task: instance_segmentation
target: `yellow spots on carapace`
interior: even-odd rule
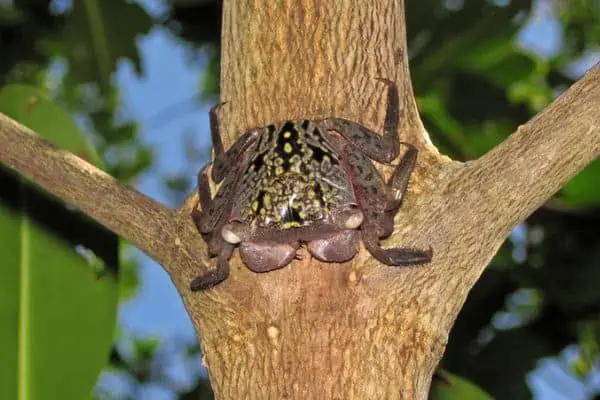
[[[281,226],[285,229],[296,227],[302,227],[302,225],[300,222],[296,221],[288,221],[290,222],[286,222]]]
[[[245,200],[241,218],[250,225],[268,228],[294,230],[300,227],[317,224],[327,216],[331,209],[338,206],[342,198],[335,184],[340,185],[342,191],[349,190],[343,176],[337,173],[339,169],[338,154],[328,144],[320,131],[314,131],[300,122],[290,122],[274,126],[263,133],[269,137],[264,139],[260,148],[260,158],[256,157],[250,169],[242,182]],[[320,182],[319,188],[315,187],[315,182]]]
[[[289,171],[293,173],[300,174],[302,174],[302,170],[301,168],[303,164],[303,160],[302,159],[298,154],[295,154],[289,158]]]

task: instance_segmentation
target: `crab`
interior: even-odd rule
[[[385,265],[400,266],[423,264],[431,261],[433,251],[407,247],[383,248],[379,242],[393,233],[393,219],[401,205],[417,156],[417,149],[412,145],[400,141],[397,133],[399,118],[399,101],[397,86],[390,80],[377,78],[387,86],[387,105],[383,136],[355,122],[340,118],[286,121],[248,130],[225,152],[219,129],[219,112],[223,102],[210,109],[211,134],[215,153],[214,162],[203,168],[198,175],[198,204],[192,212],[194,222],[208,246],[209,256],[218,258],[216,268],[194,279],[191,284],[191,290],[206,290],[225,280],[229,274],[229,260],[237,246],[244,265],[254,272],[266,272],[284,267],[294,260],[300,245],[305,245],[312,256],[321,261],[339,263],[349,261],[358,253],[361,240],[372,256]],[[388,164],[399,156],[401,143],[407,150],[386,183],[371,161]],[[213,198],[210,187],[210,178],[219,186]]]

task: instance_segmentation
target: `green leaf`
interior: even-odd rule
[[[573,207],[585,207],[600,206],[600,192],[598,189],[598,183],[600,180],[600,159],[597,159],[590,164],[576,176],[560,191],[559,200],[564,204]]]
[[[579,350],[574,360],[569,363],[569,368],[574,375],[580,379],[584,379],[594,372],[594,368],[600,354],[600,348],[596,331],[597,329],[598,322],[594,321],[595,322],[585,322],[581,324],[578,335],[578,340]]]
[[[7,4],[0,4],[0,26],[9,26],[15,24],[20,23],[26,18],[23,12],[16,8]]]
[[[506,7],[497,6],[488,2],[465,2],[459,11],[446,14],[422,34],[428,39],[411,65],[414,65],[413,83],[417,89],[417,93],[427,89],[438,79],[448,77],[446,71],[477,61],[473,57],[473,53],[480,53],[480,48],[496,47],[496,43],[510,40],[517,31],[519,25],[509,22],[520,10],[520,5],[512,2]],[[497,55],[485,53],[482,57],[492,59],[494,63],[498,62],[497,58],[505,56],[504,51]],[[409,20],[409,24],[413,23]]]
[[[100,372],[107,362],[114,335],[118,294],[116,275],[118,263],[118,238],[83,216],[6,169],[0,169],[0,275],[0,395],[1,399],[33,400],[48,399],[77,399],[88,398]],[[12,85],[0,89],[0,111],[28,126],[59,146],[95,162],[99,159],[70,118],[37,88],[20,85]]]
[[[137,72],[141,74],[141,62],[136,43],[136,36],[149,32],[152,26],[152,20],[140,5],[123,1],[82,0],[73,2],[73,7],[67,18],[66,26],[67,50],[72,73],[76,82],[100,82],[102,87],[108,88],[112,74],[116,69],[119,58],[126,58],[132,61]]]
[[[0,90],[0,111],[27,126],[55,144],[59,147],[70,151],[96,165],[100,165],[100,160],[94,149],[82,135],[78,127],[69,116],[59,107],[50,101],[44,91],[32,86],[16,84],[6,86]]]
[[[140,284],[140,280],[137,262],[131,259],[127,260],[122,257],[119,264],[119,287],[120,301],[125,301],[129,300],[137,294]]]
[[[430,396],[430,400],[492,400],[492,397],[481,389],[469,381],[461,377],[454,375],[442,370],[438,370],[433,378]]]

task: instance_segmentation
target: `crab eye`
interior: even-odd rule
[[[222,228],[221,233],[222,236],[225,241],[231,244],[237,244],[241,242],[242,241],[241,237],[234,232],[232,228],[231,224],[227,224]]]
[[[362,223],[364,218],[363,213],[358,209],[353,209],[348,215],[346,221],[344,222],[344,226],[348,229],[355,229],[359,227]]]

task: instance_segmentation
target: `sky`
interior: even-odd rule
[[[163,182],[165,174],[189,173],[193,175],[208,159],[197,165],[190,165],[184,154],[184,136],[194,138],[195,146],[202,149],[208,149],[210,145],[208,110],[212,104],[188,101],[198,95],[201,77],[207,60],[190,61],[190,49],[162,29],[154,29],[149,35],[139,40],[138,44],[142,59],[144,75],[140,78],[136,75],[131,65],[125,62],[120,65],[116,80],[121,89],[124,113],[137,121],[141,121],[140,134],[143,141],[155,151],[155,162],[151,169],[145,173],[138,182],[138,190],[161,202],[174,206]],[[139,260],[141,280],[138,295],[121,305],[119,319],[123,332],[136,337],[159,337],[167,341],[182,340],[192,344],[196,339],[195,332],[176,291],[168,276],[159,265],[138,251],[134,251],[133,256]],[[585,400],[582,384],[568,375],[563,365],[552,359],[540,361],[534,372],[529,376],[528,381],[535,394],[535,399],[552,400]],[[521,45],[544,55],[550,55],[557,50],[560,43],[559,25],[553,21],[547,10],[541,7],[536,17],[532,19],[520,37]],[[143,398],[153,400],[166,400],[174,398],[170,393],[156,387],[144,388]],[[158,0],[140,0],[150,12],[157,14],[164,10],[162,2]],[[164,110],[171,110],[178,104],[184,104],[183,109],[165,116]],[[582,70],[590,66],[598,57],[591,57],[589,61],[578,67]],[[180,370],[186,365],[180,365],[176,376],[187,375]]]

